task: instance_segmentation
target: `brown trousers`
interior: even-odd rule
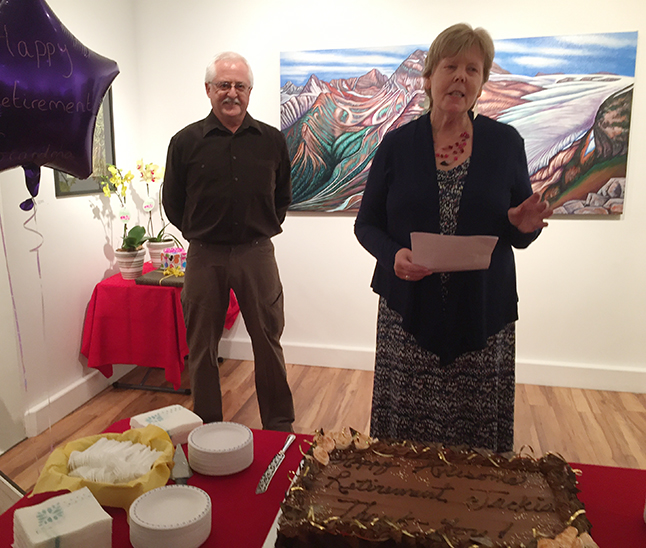
[[[284,326],[283,291],[274,254],[274,246],[269,238],[246,244],[231,246],[210,244],[193,240],[189,246],[182,300],[189,350],[188,362],[195,413],[206,422],[223,421],[222,402],[218,362],[218,346],[223,332],[229,301],[230,288],[234,289],[252,344],[255,363],[255,383],[263,429],[291,431],[294,414],[292,395],[287,380],[283,352],[280,341]]]

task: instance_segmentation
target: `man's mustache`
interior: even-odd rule
[[[237,98],[226,97],[222,102],[224,104],[233,104],[240,105],[241,103],[239,99]]]

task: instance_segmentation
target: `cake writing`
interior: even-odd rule
[[[471,491],[478,493],[467,498],[465,504],[469,510],[476,511],[486,509],[495,509],[508,510],[514,512],[555,512],[554,502],[539,495],[534,501],[525,495],[522,496],[520,500],[508,500],[505,496],[510,496],[510,492],[471,488]]]
[[[432,476],[438,479],[445,478],[462,478],[477,481],[491,480],[513,486],[524,484],[527,480],[527,475],[521,473],[517,474],[511,474],[509,470],[504,474],[498,474],[495,470],[487,471],[483,470],[473,471],[469,469],[441,464],[426,464],[417,466],[413,469],[413,473],[418,474],[424,470],[429,469]]]
[[[347,509],[341,513],[339,517],[344,518],[356,519],[365,522],[371,522],[376,518],[382,517],[379,513],[375,513],[370,511],[372,507],[378,507],[378,503],[375,501],[368,502],[357,499],[344,499],[340,498],[336,501],[342,505],[348,505]],[[424,525],[428,525],[428,523],[417,519],[409,513],[407,515],[400,518],[393,518],[396,523],[403,524],[410,522],[418,523]]]
[[[479,530],[471,526],[461,524],[459,518],[449,519],[445,518],[440,521],[441,526],[437,529],[431,528],[429,521],[413,515],[410,511],[401,517],[393,516],[385,519],[388,523],[395,524],[403,529],[409,526],[418,531],[422,528],[428,528],[428,532],[435,531],[463,539],[478,537],[487,537],[489,533],[487,529]],[[382,512],[376,511],[380,505],[375,501],[365,501],[349,498],[338,498],[337,502],[342,506],[348,506],[338,515],[342,519],[357,520],[363,523],[375,524],[379,520],[384,519]],[[514,523],[510,523],[506,528],[499,532],[498,537],[502,540],[512,527]]]
[[[399,464],[389,461],[372,460],[361,454],[353,454],[345,455],[341,454],[339,457],[338,462],[340,466],[358,471],[362,469],[366,469],[371,472],[376,476],[384,474],[393,468],[400,468]]]
[[[448,491],[453,491],[455,488],[448,484],[441,486],[429,486],[430,490],[420,490],[407,487],[394,487],[380,484],[379,482],[371,478],[363,479],[357,479],[349,483],[342,481],[348,479],[352,474],[348,469],[340,472],[335,476],[327,476],[328,482],[325,487],[330,488],[335,485],[341,494],[346,495],[352,492],[371,492],[383,495],[405,496],[435,500],[445,503],[449,501],[442,496]]]

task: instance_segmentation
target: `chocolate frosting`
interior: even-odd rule
[[[312,457],[312,447],[302,462],[300,472],[283,503],[276,547],[292,548],[320,546],[380,548],[406,546],[436,548],[490,547],[533,548],[540,537],[553,538],[571,524],[581,532],[591,529],[582,505],[577,496],[576,477],[570,466],[558,455],[548,454],[539,459],[516,455],[510,457],[462,448],[451,448],[407,442],[377,441],[361,452],[353,448],[331,451],[329,464],[323,466]]]

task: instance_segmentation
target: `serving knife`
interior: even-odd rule
[[[296,438],[295,434],[290,434],[287,438],[282,449],[276,454],[263,474],[254,493],[259,494],[266,492],[270,482],[285,457],[285,454],[289,447]]]
[[[171,474],[171,478],[175,481],[176,484],[187,484],[187,480],[193,475],[183,450],[180,444],[177,444],[173,458],[174,464]]]

